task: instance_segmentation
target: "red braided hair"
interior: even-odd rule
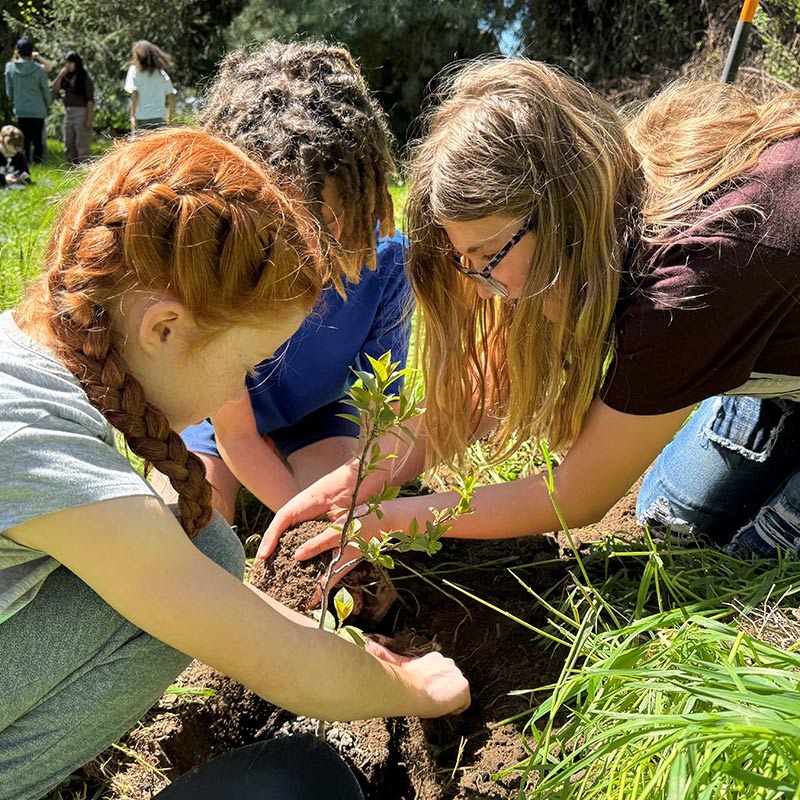
[[[130,449],[167,476],[178,493],[182,525],[191,538],[211,519],[211,492],[201,460],[187,451],[180,436],[172,430],[164,414],[148,402],[142,386],[128,371],[113,331],[112,318],[123,293],[138,288],[172,291],[209,335],[236,324],[258,324],[294,311],[299,304],[310,310],[326,280],[315,227],[301,207],[293,206],[265,171],[238,149],[202,131],[172,128],[117,147],[94,167],[87,180],[67,199],[46,252],[43,277],[31,287],[15,313],[18,323],[35,328],[80,382],[92,404],[123,434]]]

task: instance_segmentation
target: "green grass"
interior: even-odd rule
[[[609,539],[592,547],[572,588],[560,602],[538,598],[549,610],[553,628],[545,635],[570,647],[559,681],[540,690],[548,695],[531,716],[526,731],[531,756],[517,767],[526,800],[646,800],[798,800],[800,793],[800,655],[796,652],[800,627],[785,616],[781,638],[773,644],[762,640],[767,618],[780,614],[783,606],[796,607],[800,588],[800,560],[790,559],[745,562],[710,549],[673,549]]]
[[[63,147],[60,142],[49,141],[47,165],[33,165],[31,169],[33,183],[23,190],[0,190],[0,311],[13,307],[18,302],[25,287],[40,271],[45,245],[53,223],[58,202],[73,188],[78,185],[85,170],[81,168],[70,168],[63,159]]]

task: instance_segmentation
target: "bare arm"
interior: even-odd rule
[[[131,94],[131,110],[130,115],[132,130],[137,130],[136,113],[138,106],[138,101],[139,97],[138,90],[134,90]]]
[[[276,602],[253,591],[203,555],[185,535],[168,508],[156,498],[139,496],[106,501],[53,513],[3,532],[16,542],[49,553],[88,584],[115,609],[151,635],[237,679],[264,698],[294,712],[329,719],[349,719],[408,714],[432,716],[465,707],[468,700],[466,682],[454,666],[445,659],[389,664],[329,633],[315,629]]]
[[[641,475],[679,429],[693,409],[687,408],[665,415],[639,416],[621,413],[596,400],[590,408],[581,434],[554,474],[554,498],[569,527],[581,527],[599,521]],[[537,475],[505,483],[482,487],[475,491],[472,503],[473,513],[458,519],[447,535],[452,537],[483,539],[510,538],[558,530],[561,526],[542,475]],[[384,518],[380,524],[381,529],[405,529],[414,516],[421,521],[431,518],[429,508],[445,509],[458,503],[458,496],[451,492],[427,496],[403,498],[383,504]],[[333,533],[325,532],[305,545],[302,556],[306,558],[335,545]],[[376,532],[379,524],[372,520],[363,520],[362,536]]]
[[[299,492],[300,488],[288,468],[258,433],[250,399],[247,393],[241,400],[227,404],[212,418],[217,444],[224,461],[238,480],[265,505],[272,509],[280,508]]]
[[[51,83],[51,90],[55,93],[60,92],[62,87],[62,81],[67,73],[66,67],[63,67],[58,73]]]
[[[257,554],[257,558],[267,558],[272,554],[282,533],[293,525],[348,507],[356,484],[358,469],[358,460],[353,458],[299,493],[277,512],[265,533]],[[359,489],[357,500],[360,504],[381,490],[384,484],[400,485],[419,476],[424,471],[426,447],[421,416],[411,420],[407,426],[416,434],[416,441],[405,435],[400,438],[389,433],[377,440],[383,455],[393,454],[395,458],[388,458],[383,461],[380,468],[364,479]],[[492,430],[496,421],[485,415],[473,434],[476,441]]]
[[[52,62],[37,52],[33,52],[33,59],[41,65],[46,72],[50,72],[53,70],[54,66],[53,62]]]

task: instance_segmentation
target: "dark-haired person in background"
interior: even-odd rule
[[[23,132],[25,139],[24,153],[27,160],[41,164],[44,160],[44,144],[43,139],[44,125],[51,103],[50,88],[45,70],[47,64],[41,58],[39,63],[35,63],[33,43],[24,38],[17,41],[16,48],[19,59],[7,63],[5,69],[5,88],[18,121],[18,127]]]
[[[79,163],[89,157],[94,113],[94,91],[93,82],[85,70],[81,57],[73,50],[66,54],[63,66],[51,84],[51,88],[54,93],[64,92],[65,111],[62,129],[66,161],[71,164]]]

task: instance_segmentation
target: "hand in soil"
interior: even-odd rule
[[[349,507],[356,480],[357,462],[351,461],[319,479],[313,484],[299,493],[276,512],[275,516],[265,532],[256,556],[257,559],[265,559],[272,555],[282,534],[289,528],[303,522],[339,513],[343,508]]]
[[[422,718],[433,718],[453,713],[461,713],[469,707],[471,701],[469,684],[453,660],[445,657],[440,652],[432,652],[420,658],[411,658],[393,653],[375,642],[370,642],[367,647],[370,653],[379,659],[395,666],[414,693],[419,695],[420,706],[408,712]]]

